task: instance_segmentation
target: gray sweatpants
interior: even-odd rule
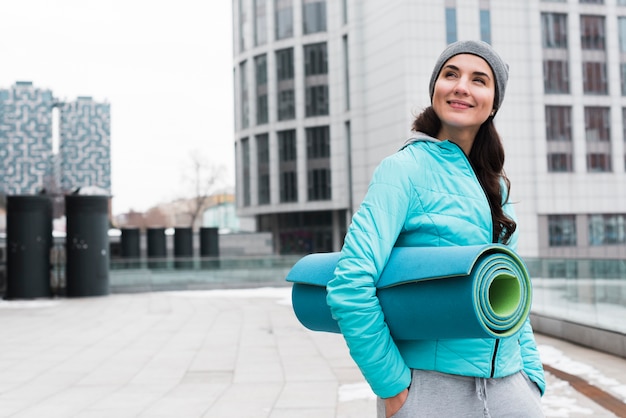
[[[489,379],[451,375],[432,371],[412,370],[412,380],[407,400],[403,406],[392,418],[413,418],[417,417],[436,418],[440,417],[489,418],[535,418],[544,417],[541,406],[541,398],[539,389],[527,376],[523,371],[503,378]],[[379,398],[377,404],[377,418],[385,418],[385,412],[384,401]]]

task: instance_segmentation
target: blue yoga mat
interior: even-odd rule
[[[398,247],[394,248],[377,284],[377,295],[388,326],[393,338],[405,340],[461,338],[498,338],[513,335],[521,328],[530,311],[532,295],[531,282],[525,265],[519,256],[506,246],[497,244],[473,246],[431,247]],[[334,252],[310,254],[299,260],[288,273],[286,280],[293,283],[292,297],[293,309],[299,321],[306,327],[314,331],[340,332],[337,322],[333,318],[326,301],[326,285],[332,278],[341,254]]]

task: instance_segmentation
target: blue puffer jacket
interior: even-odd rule
[[[508,376],[523,369],[544,393],[545,385],[543,370],[529,320],[517,335],[500,339],[466,339],[394,341],[391,337],[378,302],[375,285],[394,246],[444,246],[484,244],[492,242],[492,223],[488,201],[466,156],[456,144],[427,137],[420,138],[384,160],[375,171],[367,193],[349,228],[334,277],[327,286],[327,301],[347,342],[351,355],[375,393],[382,398],[394,396],[410,385],[410,368],[437,371],[445,373],[487,378]],[[515,217],[511,205],[507,203],[503,208],[509,217]],[[515,250],[517,238],[516,232],[508,244]]]

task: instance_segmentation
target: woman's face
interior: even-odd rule
[[[469,136],[473,139],[482,123],[486,121],[493,110],[495,94],[495,81],[492,70],[485,60],[472,54],[459,54],[449,59],[443,66],[435,83],[432,105],[442,124],[438,139],[450,139],[459,136]]]

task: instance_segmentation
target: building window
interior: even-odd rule
[[[331,200],[331,173],[329,168],[320,168],[308,170],[308,200],[310,201]]]
[[[239,14],[239,45],[240,53],[248,49],[247,39],[246,34],[247,36],[249,24],[244,0],[239,0],[238,6]]]
[[[617,0],[617,5],[620,6],[626,6],[626,0]]]
[[[587,167],[587,172],[610,172],[612,168],[611,165],[610,134],[610,109],[607,107],[585,107],[585,129],[587,153],[586,155]]]
[[[543,66],[544,68],[544,90],[546,94],[569,94],[570,89],[569,86],[569,79],[568,62],[559,60],[544,60]]]
[[[344,90],[345,98],[344,102],[345,106],[345,110],[350,110],[351,103],[350,102],[350,84],[349,49],[348,36],[344,34],[343,39],[343,49],[344,79]]]
[[[250,153],[249,140],[247,137],[241,139],[242,159],[243,179],[242,183],[243,199],[243,206],[250,206],[251,202],[251,198],[250,179],[251,175],[250,170]]]
[[[267,43],[267,6],[266,4],[267,0],[254,0],[255,22],[254,32],[254,36],[255,46],[263,45]]]
[[[305,100],[305,114],[307,117],[325,115],[329,114],[328,70],[327,55],[327,48],[326,43],[318,43],[304,46]]]
[[[622,132],[624,144],[624,168],[626,171],[626,108],[622,108]]]
[[[269,141],[268,134],[261,134],[256,136],[257,155],[258,185],[258,204],[261,205],[270,203],[270,178],[269,167],[270,163],[269,158]]]
[[[603,62],[583,62],[583,90],[585,94],[601,94],[603,95],[608,94],[608,85],[606,64]]]
[[[296,130],[278,131],[279,159],[280,185],[280,202],[293,202],[297,201],[297,162],[296,139]]]
[[[620,51],[621,55],[620,60],[621,92],[622,96],[626,96],[626,46],[626,17],[618,17],[618,23],[619,43]]]
[[[247,76],[247,61],[240,62],[240,92],[241,114],[241,125],[243,129],[247,128],[249,125],[249,98]]]
[[[567,106],[546,106],[545,112],[546,122],[546,132],[548,159],[548,172],[573,172],[572,157],[573,150],[572,143],[571,108]]]
[[[541,13],[542,35],[542,47],[546,49],[567,49],[568,45],[567,30],[567,15],[558,13]]]
[[[330,135],[328,126],[306,128],[307,152],[307,169],[308,201],[327,200],[331,200],[331,182],[330,159]]]
[[[481,9],[479,13],[480,13],[479,17],[480,21],[480,34],[481,40],[490,44],[491,44],[491,28],[490,9]]]
[[[620,63],[620,67],[621,87],[621,92],[622,96],[626,96],[626,63]]]
[[[589,246],[613,245],[626,243],[626,215],[622,214],[594,214],[589,216]]]
[[[573,168],[572,153],[548,153],[548,172],[572,172]]]
[[[303,0],[303,33],[308,34],[322,32],[326,31],[326,0]]]
[[[294,66],[293,47],[276,51],[277,90],[278,121],[293,119],[295,118],[295,101],[294,78]]]
[[[279,40],[289,38],[293,36],[293,0],[275,0],[275,32],[276,40]]]
[[[326,115],[329,115],[328,85],[319,85],[317,86],[308,86],[306,89],[306,116],[308,117]]]
[[[548,218],[549,240],[549,246],[552,247],[577,246],[576,229],[576,219],[575,215],[549,215]]]
[[[267,63],[266,54],[255,57],[255,69],[256,91],[256,123],[259,125],[268,123],[268,97],[267,74]]]
[[[307,160],[330,158],[330,135],[328,126],[321,126],[319,127],[306,128],[307,152]]]
[[[580,0],[580,3],[583,4],[604,4],[604,0]]]
[[[565,141],[572,142],[572,137],[571,112],[571,107],[567,106],[546,106],[546,137],[548,141]]]
[[[610,109],[607,107],[585,107],[585,133],[587,142],[610,141]]]
[[[605,24],[603,16],[583,15],[580,17],[581,35],[581,46],[583,50],[594,50],[605,51]]]
[[[456,8],[450,7],[446,7],[445,11],[446,25],[446,40],[448,44],[450,44],[457,41],[457,23]]]
[[[587,168],[588,172],[611,172],[611,166],[610,155],[603,153],[587,153]]]

